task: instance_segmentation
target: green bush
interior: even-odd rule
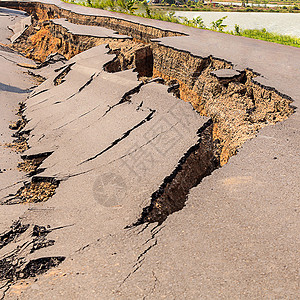
[[[235,24],[235,28],[234,33],[236,35],[241,35],[241,30],[239,26],[240,25]]]
[[[219,19],[215,21],[211,22],[211,29],[215,31],[223,32],[223,28],[224,29],[228,26],[224,24],[223,25],[223,21],[228,17],[226,16],[224,17]]]

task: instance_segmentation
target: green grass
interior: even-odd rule
[[[174,12],[167,13],[161,10],[150,8],[146,2],[140,2],[133,0],[87,0],[86,2],[76,3],[65,0],[65,2],[70,2],[76,4],[92,7],[110,10],[143,17],[153,19],[176,23],[192,27],[227,33],[228,34],[242,36],[266,41],[300,48],[300,38],[268,32],[266,29],[241,29],[237,24],[234,31],[225,31],[226,25],[222,24],[226,17],[217,20],[211,23],[211,27],[206,27],[200,16],[191,20],[182,17],[178,18],[174,16]]]
[[[156,4],[152,7],[157,8],[163,10],[169,10],[171,9],[177,11],[204,11],[227,12],[264,12],[269,13],[267,12],[284,13],[300,13],[300,6],[295,5],[295,6],[288,7],[284,6],[280,7],[272,7],[256,6],[252,6],[248,4],[247,7],[237,6],[225,5],[223,6],[222,4],[214,6],[211,4],[205,4],[186,6],[188,5],[182,5],[178,6],[172,5],[173,6],[167,5],[160,5]]]
[[[243,30],[240,30],[240,32],[227,32],[230,34],[243,36],[255,39],[263,40],[266,41],[281,44],[300,48],[300,39],[295,37],[273,33],[266,31],[266,29],[258,30],[260,29],[247,29]]]

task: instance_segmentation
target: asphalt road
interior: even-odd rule
[[[102,66],[113,58],[104,46],[98,46],[76,56],[64,64],[74,63],[62,84],[54,86],[55,66],[44,69],[43,73],[48,79],[32,91],[27,100],[26,116],[30,121],[25,129],[33,130],[27,155],[54,151],[43,163],[43,176],[54,177],[62,180],[54,196],[45,203],[1,206],[1,231],[7,230],[13,220],[21,218],[23,223],[63,228],[51,232],[48,236],[56,242],[53,246],[40,249],[28,255],[27,260],[62,255],[67,259],[57,267],[38,277],[19,281],[6,292],[5,299],[265,299],[299,299],[300,258],[299,254],[300,202],[299,171],[300,155],[300,120],[298,110],[284,122],[262,129],[255,138],[245,143],[238,153],[223,167],[215,171],[190,191],[186,205],[182,210],[169,216],[161,226],[153,224],[124,229],[139,217],[143,208],[149,204],[151,195],[174,169],[187,150],[197,142],[197,132],[209,119],[198,115],[189,104],[177,99],[167,91],[167,87],[154,82],[141,86],[139,92],[132,94],[130,101],[119,103],[124,95],[138,86],[137,74],[131,70],[114,73],[103,72]],[[194,29],[148,20],[142,22],[171,30],[183,31],[190,36],[162,38],[160,43],[201,56],[211,55],[231,62],[236,70],[247,67],[261,74],[256,80],[291,97],[296,108],[299,104],[300,49]],[[0,76],[1,114],[0,125],[3,143],[11,139],[7,124],[15,118],[12,110],[28,96],[27,90],[33,85],[30,78],[16,63],[25,60],[18,55],[0,49],[1,69]],[[20,157],[1,146],[0,167],[10,170],[0,174],[1,198],[16,190],[19,186],[7,187],[24,178],[15,168]],[[14,21],[15,13],[2,9],[0,19],[2,44],[12,34],[5,27]],[[116,14],[65,4],[58,4],[85,13]],[[140,18],[115,14],[119,17],[140,22]],[[114,35],[113,31],[104,31],[97,34]],[[59,62],[56,67],[62,67],[63,63]]]

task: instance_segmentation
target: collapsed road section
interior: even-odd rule
[[[266,176],[257,177],[270,152],[274,163],[279,157],[289,165],[289,146],[278,149],[278,145],[286,143],[284,135],[275,133],[290,125],[294,128],[293,145],[297,139],[297,102],[300,94],[292,83],[299,63],[299,53],[291,48],[179,26],[55,2],[3,2],[0,6],[24,10],[32,17],[22,15],[22,21],[11,27],[15,32],[7,51],[17,51],[33,61],[12,61],[15,67],[26,72],[36,86],[29,86],[20,97],[16,119],[10,125],[17,140],[11,141],[6,134],[2,157],[10,170],[1,189],[1,211],[10,213],[1,225],[4,232],[16,220],[10,231],[17,232],[3,247],[3,293],[6,298],[45,299],[54,292],[65,299],[87,297],[92,299],[135,298],[218,298],[221,292],[227,297],[239,298],[247,288],[248,298],[263,297],[270,289],[274,295],[296,295],[295,281],[283,282],[276,276],[293,270],[272,271],[265,288],[248,281],[249,274],[256,279],[259,260],[253,260],[249,268],[241,269],[257,250],[250,247],[247,251],[235,246],[244,242],[244,235],[264,253],[268,244],[261,240],[270,241],[286,219],[279,219],[272,226],[273,234],[268,234],[270,220],[260,220],[256,236],[248,231],[256,226],[253,216],[260,218],[273,212],[267,199],[272,198],[285,218],[293,217],[278,204],[283,196],[268,189],[260,189],[258,198],[254,189],[267,184],[281,165],[269,165]],[[32,238],[29,243],[36,251],[14,252],[13,260],[8,260],[10,247],[26,242],[28,231],[14,229],[37,225],[61,229],[48,231],[41,241]],[[281,81],[276,78],[273,71],[290,55],[294,55],[296,64],[283,70]],[[280,244],[270,244],[269,253],[277,253],[281,260],[276,265],[288,264],[296,248],[290,247],[290,257],[278,252]],[[296,220],[289,229],[284,244],[295,235]],[[233,55],[237,49],[248,49],[247,56]],[[242,258],[236,266],[226,254]],[[262,265],[267,269],[277,260],[267,259]],[[13,267],[19,256],[26,258],[18,268]],[[298,206],[289,196],[287,201],[289,208]],[[268,64],[275,52],[277,57],[276,63]],[[263,56],[267,64],[261,64],[258,56]],[[265,152],[265,159],[256,158]],[[15,159],[6,162],[12,154]],[[284,286],[277,291],[275,285]],[[16,149],[21,155],[12,153]],[[240,234],[235,235],[236,226]]]

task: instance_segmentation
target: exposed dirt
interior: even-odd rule
[[[199,139],[197,143],[188,150],[180,160],[177,166],[171,174],[165,178],[163,183],[158,190],[153,193],[151,197],[151,204],[144,209],[141,217],[135,225],[142,224],[148,222],[157,222],[160,224],[166,219],[168,215],[180,210],[184,207],[189,192],[191,188],[197,186],[203,178],[210,174],[219,166],[214,154],[214,146],[212,138],[212,131],[213,127],[210,119],[203,127],[199,129],[198,133]]]
[[[41,153],[36,155],[26,156],[22,156],[23,162],[20,162],[18,165],[18,170],[21,171],[22,171],[28,174],[28,176],[32,176],[42,172],[44,170],[42,169],[38,169],[44,160],[52,154],[52,152],[47,152],[45,153]]]
[[[239,78],[234,78],[225,82],[212,75],[210,72],[221,69],[231,69],[232,65],[227,62],[210,57],[204,58],[194,57],[188,53],[179,51],[152,43],[146,44],[130,40],[99,39],[92,37],[77,36],[73,35],[60,26],[48,22],[42,22],[37,26],[32,25],[17,43],[13,46],[30,57],[41,61],[52,52],[57,52],[69,58],[78,53],[97,45],[107,43],[111,53],[116,54],[116,58],[103,67],[107,72],[115,72],[132,68],[136,69],[140,77],[162,77],[168,85],[178,84],[177,94],[182,100],[191,102],[194,108],[202,115],[212,118],[214,123],[213,138],[218,149],[217,153],[220,157],[220,166],[226,164],[231,156],[236,154],[238,148],[247,140],[254,137],[258,130],[270,124],[274,124],[287,118],[294,111],[290,106],[291,100],[270,89],[260,86],[253,81],[256,75],[253,71],[244,70]],[[76,46],[77,51],[71,50]],[[52,44],[48,45],[49,38]],[[59,42],[55,42],[58,36]],[[57,44],[52,48],[53,43]]]
[[[113,41],[109,42],[107,47],[110,49],[109,53],[116,55],[116,58],[111,61],[104,66],[104,70],[108,72],[116,72],[124,70],[133,69],[137,72],[139,77],[152,77],[153,67],[153,59],[151,47],[149,44],[137,43],[130,40],[125,40],[124,42],[120,42],[116,40],[111,40]]]
[[[9,143],[7,143],[3,146],[10,148],[19,153],[21,153],[29,149],[29,146],[27,142],[29,133],[25,131],[23,131],[24,128],[28,122],[24,114],[25,108],[25,103],[21,102],[20,101],[18,110],[16,114],[20,118],[15,122],[9,124],[9,128],[14,131],[15,131],[12,136],[16,138],[13,142]]]
[[[62,72],[60,72],[58,76],[54,78],[54,85],[57,86],[61,84],[66,80],[64,79],[69,72],[71,71],[72,65],[73,64],[70,64],[65,67],[64,68]]]
[[[107,44],[109,53],[116,55],[116,58],[104,66],[105,71],[110,72],[115,72],[130,69],[136,69],[140,77],[151,77],[153,69],[153,59],[151,45],[127,39],[102,38],[81,36],[73,35],[65,29],[60,26],[48,21],[41,21],[41,22],[31,25],[26,31],[11,47],[22,53],[27,57],[43,63],[48,56],[54,53],[59,53],[68,59],[81,52],[102,44]],[[71,68],[70,64],[55,80],[55,85],[60,84]],[[41,83],[44,78],[38,78]]]
[[[19,163],[17,167],[19,171],[22,171],[26,173],[30,173],[35,172],[38,167],[39,163],[34,160],[29,160],[27,159],[22,162]]]
[[[258,130],[266,126],[271,125],[286,119],[293,113],[293,109],[290,105],[292,101],[290,98],[280,94],[274,90],[259,85],[255,83],[255,72],[248,70],[244,70],[238,78],[227,79],[226,81],[219,79],[211,74],[212,71],[223,69],[232,69],[232,64],[210,57],[202,59],[189,54],[172,49],[156,45],[153,49],[154,65],[153,77],[158,76],[166,80],[167,83],[176,81],[179,85],[179,97],[183,100],[191,103],[193,106],[201,115],[211,117],[214,123],[213,134],[213,139],[218,150],[216,153],[220,156],[220,165],[222,166],[227,163],[230,157],[236,154],[238,149],[245,141],[254,137]]]
[[[22,203],[32,203],[45,202],[55,194],[55,191],[59,184],[59,182],[54,179],[38,178],[34,177],[32,181],[28,183],[24,183],[24,186],[19,189],[16,194],[6,199],[0,204],[5,205],[17,204]]]
[[[12,142],[11,143],[7,143],[6,142],[5,147],[10,148],[16,152],[21,153],[29,149],[28,143],[27,142],[27,138],[21,137],[19,138],[18,138]]]
[[[151,197],[150,205],[144,208],[140,217],[134,225],[152,222],[163,223],[169,215],[183,208],[191,188],[197,186],[205,176],[209,175],[217,168],[225,165],[228,161],[246,141],[254,137],[261,128],[285,120],[292,114],[291,99],[275,90],[260,85],[255,82],[256,72],[243,69],[239,76],[223,79],[211,73],[216,70],[232,68],[232,64],[212,57],[203,58],[148,42],[153,37],[168,36],[149,27],[135,25],[131,27],[125,22],[88,16],[81,16],[76,20],[75,15],[45,4],[20,4],[13,5],[20,5],[33,13],[37,21],[17,40],[13,47],[30,58],[43,62],[52,54],[57,53],[69,59],[80,52],[101,44],[107,44],[109,52],[117,57],[103,67],[106,72],[116,72],[129,69],[136,69],[140,80],[146,82],[154,78],[161,78],[160,82],[169,86],[169,91],[182,100],[191,103],[200,115],[207,116],[210,120],[198,131],[199,141],[183,155],[175,169],[167,176]],[[43,257],[33,260],[29,259],[31,253],[54,244],[54,240],[48,240],[47,236],[51,229],[45,227],[17,222],[6,232],[0,235],[0,249],[6,250],[6,246],[15,245],[0,258],[0,286],[5,289],[17,281],[41,274],[63,262],[66,257]],[[33,177],[30,182],[26,182],[14,195],[6,199],[2,204],[33,203],[46,201],[54,195],[59,182],[52,178]],[[47,20],[56,17],[68,16],[74,22],[91,25],[105,25],[109,28],[117,28],[120,33],[134,36],[135,40],[100,38],[73,35],[65,29]],[[25,105],[22,104],[18,113],[21,119],[9,125],[15,131],[14,135],[17,139],[8,146],[22,152],[28,148],[27,138],[30,132],[23,132],[27,121],[24,114]],[[42,162],[49,154],[35,157],[23,157],[24,161],[18,165],[19,170],[25,171],[30,176],[36,175]],[[67,65],[54,80],[54,85],[62,84],[73,65]],[[157,240],[138,256],[132,274],[136,271],[148,251],[157,244]],[[122,138],[115,140],[112,145],[88,160],[94,159],[118,143],[132,131],[127,131]],[[132,130],[151,119],[155,111],[151,111],[145,120],[138,124]],[[131,94],[127,93],[117,105],[130,99]],[[136,93],[135,88],[130,93]],[[42,82],[44,78],[37,78]],[[156,233],[152,233],[153,240]]]
[[[67,10],[61,9],[52,4],[32,2],[18,2],[8,1],[1,5],[10,8],[24,11],[33,16],[34,20],[48,20],[58,18],[67,18],[70,22],[77,24],[95,26],[100,26],[111,29],[122,34],[133,37],[136,41],[140,41],[148,43],[151,39],[155,38],[175,36],[179,36],[184,35],[179,32],[171,31],[149,26],[142,25],[142,24],[111,17],[95,16],[91,16],[79,14]]]
[[[106,72],[116,72],[127,69],[135,69],[138,73],[141,80],[146,81],[152,78],[162,78],[165,84],[170,86],[169,91],[184,101],[190,102],[201,115],[209,117],[213,122],[201,134],[199,142],[193,150],[189,149],[184,157],[172,174],[167,177],[158,190],[152,196],[151,205],[145,209],[138,223],[147,222],[162,222],[167,215],[183,207],[190,188],[198,184],[204,176],[208,176],[216,167],[225,165],[231,156],[235,155],[243,143],[255,136],[259,129],[286,119],[293,113],[293,109],[290,105],[292,100],[274,90],[255,83],[255,78],[258,74],[250,70],[242,70],[239,76],[235,76],[231,78],[219,78],[211,72],[222,69],[232,69],[232,63],[211,57],[199,58],[188,53],[166,47],[153,42],[149,43],[149,37],[173,36],[178,34],[152,30],[152,27],[140,26],[138,35],[135,30],[132,22],[131,27],[123,26],[126,22],[118,21],[118,28],[113,17],[108,24],[102,17],[79,16],[75,19],[75,14],[42,4],[17,4],[27,11],[34,10],[36,22],[26,30],[24,34],[14,43],[14,48],[24,53],[29,57],[42,62],[50,54],[56,52],[69,59],[80,52],[101,44],[107,44],[110,52],[117,57],[103,67]],[[100,25],[109,28],[118,29],[118,32],[134,37],[133,40],[123,39],[101,38],[73,35],[61,26],[53,23],[48,20],[55,17],[67,17],[69,21],[77,24],[94,25]],[[67,67],[58,77],[55,84],[61,84],[71,67]],[[208,165],[204,164],[200,165],[201,157],[208,159]],[[190,177],[189,183],[184,182]]]

